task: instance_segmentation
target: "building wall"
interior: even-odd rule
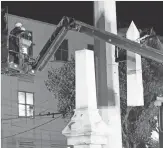
[[[41,112],[47,113],[48,112],[57,112],[57,101],[51,93],[47,89],[43,81],[47,79],[47,73],[49,68],[52,67],[56,68],[61,66],[64,63],[61,61],[54,61],[52,58],[48,64],[42,72],[38,72],[34,78],[29,80],[28,78],[22,77],[15,77],[11,76],[1,75],[1,89],[2,119],[2,139],[2,148],[18,147],[22,147],[24,146],[20,146],[20,143],[25,142],[24,147],[45,147],[50,147],[51,144],[62,144],[66,143],[66,139],[61,133],[66,124],[64,120],[60,118],[54,121],[39,127],[38,126],[46,122],[51,120],[52,116],[36,117],[34,119],[22,118],[18,118],[18,95],[18,91],[34,92],[35,115],[37,115]],[[33,51],[34,57],[37,57],[38,53],[39,53],[46,42],[51,35],[55,28],[55,25],[49,24],[34,20],[12,15],[9,15],[8,18],[9,30],[10,32],[16,22],[21,22],[27,30],[33,31],[33,40],[35,44]],[[68,39],[69,53],[69,60],[75,50],[79,50],[85,48],[87,48],[87,44],[93,44],[93,38],[83,34],[76,32],[71,31],[66,35],[66,39]],[[33,130],[26,132],[24,131],[31,129]],[[38,128],[32,129],[33,127],[37,127]],[[11,119],[12,118],[16,118],[18,119]],[[3,120],[8,119],[10,120]]]

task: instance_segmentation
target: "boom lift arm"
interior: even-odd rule
[[[62,19],[51,36],[50,38],[45,45],[37,58],[35,63],[32,65],[32,69],[36,71],[37,70],[42,71],[52,56],[57,50],[63,41],[68,31],[71,30],[86,34],[97,39],[103,40],[111,44],[127,50],[131,51],[147,58],[149,58],[158,62],[163,62],[163,52],[161,51],[148,46],[143,45],[133,41],[127,39],[116,35],[112,33],[105,31],[103,31],[97,28],[79,21],[77,21],[72,18],[67,17],[63,17]]]

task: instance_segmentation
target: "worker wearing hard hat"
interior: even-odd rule
[[[15,24],[15,27],[22,27],[22,23],[18,22]]]
[[[13,62],[18,64],[19,63],[18,54],[14,52],[19,52],[19,39],[17,38],[19,34],[25,31],[25,29],[22,24],[23,23],[17,22],[19,23],[16,23],[14,28],[15,29],[11,30],[9,38],[9,48],[11,51],[10,53],[11,57],[11,61],[13,61]]]
[[[21,23],[17,23],[16,22],[15,27],[10,33],[12,35],[16,36],[22,32],[26,30],[25,29]]]

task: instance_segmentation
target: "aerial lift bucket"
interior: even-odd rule
[[[14,44],[12,40],[9,40],[9,44],[8,57],[8,71],[14,72],[17,73],[26,73],[28,71],[29,67],[28,63],[27,65],[29,53],[29,47],[33,44],[31,43],[33,42],[23,35],[26,33],[21,33],[21,34],[15,37],[16,38],[17,38],[16,42]]]

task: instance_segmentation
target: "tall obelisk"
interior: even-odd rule
[[[98,109],[100,109],[100,113],[102,117],[102,118],[109,126],[110,130],[108,131],[109,135],[108,138],[108,142],[106,146],[106,148],[122,148],[122,139],[121,126],[120,105],[119,81],[118,72],[118,65],[115,61],[115,46],[112,45],[105,42],[101,40],[95,40],[95,56],[96,72],[97,94],[97,99]],[[108,0],[104,1],[95,1],[94,4],[94,26],[101,29],[112,33],[117,34],[116,8],[116,4],[114,0]]]

